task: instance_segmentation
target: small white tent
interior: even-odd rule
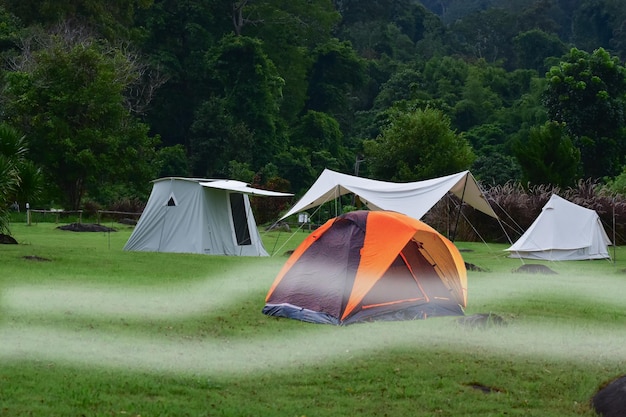
[[[124,248],[128,251],[140,251],[194,253],[220,255],[259,256],[269,256],[262,243],[250,205],[248,195],[271,196],[291,196],[291,194],[281,193],[253,188],[242,182],[229,180],[217,180],[190,178],[169,177],[153,181],[153,188],[145,208],[134,230]]]
[[[371,210],[386,210],[399,212],[419,220],[439,201],[449,192],[454,194],[467,204],[488,215],[497,218],[496,214],[485,198],[473,175],[468,171],[428,180],[404,183],[395,183],[352,176],[325,169],[316,181],[304,195],[279,221],[292,215],[320,205],[346,194],[353,193]]]
[[[566,260],[610,259],[607,247],[611,242],[604,229],[597,213],[593,210],[582,207],[553,194],[549,200],[544,206],[541,213],[523,235],[510,247],[505,250],[510,252],[510,257],[553,261]]]

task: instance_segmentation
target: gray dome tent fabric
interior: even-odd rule
[[[240,181],[173,177],[168,177],[153,181],[153,188],[145,208],[134,230],[123,249],[127,251],[142,251],[244,256],[269,256],[263,246],[250,205],[248,195],[285,197],[291,194],[255,189]]]
[[[511,246],[504,250],[510,252],[510,257],[553,261],[568,260],[610,259],[607,246],[611,243],[596,212],[565,200],[554,193],[544,206],[541,213],[523,235]]]

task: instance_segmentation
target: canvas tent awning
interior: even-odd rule
[[[469,171],[465,171],[450,175],[422,181],[403,183],[398,183],[362,178],[325,169],[316,181],[298,202],[285,214],[278,220],[282,220],[294,214],[305,211],[346,194],[354,193],[371,210],[386,210],[399,212],[419,220],[439,201],[449,192],[454,194],[467,204],[492,217],[497,218],[496,214],[485,198],[474,177]]]
[[[200,182],[200,186],[206,187],[230,191],[251,195],[281,197],[290,197],[294,194],[266,190],[250,187],[247,183],[234,180],[213,180],[209,181],[205,180]]]
[[[513,245],[506,249],[512,258],[542,259],[551,261],[566,260],[610,259],[607,247],[611,242],[606,233],[599,217],[595,211],[578,205],[553,194],[549,200],[544,206],[540,214],[526,231]]]

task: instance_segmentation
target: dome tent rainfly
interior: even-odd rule
[[[362,321],[419,319],[432,316],[463,315],[467,299],[467,273],[460,253],[453,243],[425,223],[400,213],[388,211],[353,211],[330,220],[310,234],[296,249],[281,269],[267,295],[263,313],[270,316],[286,317],[314,323],[349,324]]]
[[[607,247],[611,243],[596,212],[568,201],[557,195],[553,194],[543,208],[540,214],[522,236],[511,246],[504,250],[510,252],[510,257],[553,261],[572,260],[606,259],[610,258]]]
[[[240,181],[174,177],[153,180],[153,187],[145,208],[132,234],[124,247],[125,251],[139,251],[193,253],[219,255],[260,256],[269,256],[263,246],[250,205],[248,195],[281,197],[292,196],[292,194],[283,193],[252,188]]]

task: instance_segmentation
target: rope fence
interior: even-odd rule
[[[58,223],[61,216],[64,215],[78,214],[78,223],[82,223],[82,216],[83,210],[68,211],[64,210],[57,210],[51,209],[53,210],[33,209],[27,208],[27,224],[30,225],[32,224],[32,214],[37,213],[41,214],[45,217],[47,214],[51,214],[55,216],[55,223]]]

